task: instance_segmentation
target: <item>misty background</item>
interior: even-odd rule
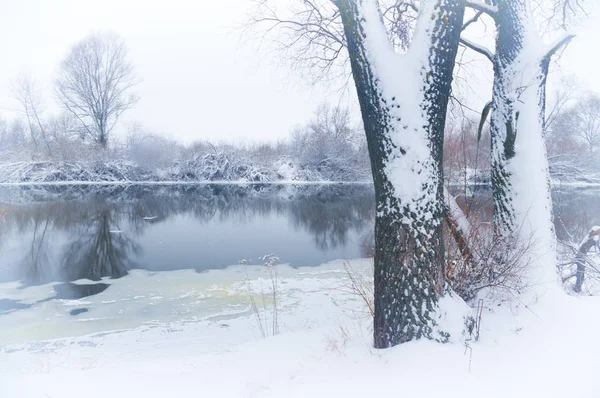
[[[348,90],[339,90],[344,82],[336,81],[314,85],[280,61],[269,41],[261,41],[260,32],[249,32],[244,28],[255,5],[251,0],[198,1],[174,0],[169,2],[133,0],[107,0],[100,3],[87,0],[26,1],[0,1],[0,51],[2,58],[0,65],[0,118],[7,120],[19,117],[18,104],[11,95],[10,82],[23,73],[31,76],[43,94],[43,103],[49,112],[58,108],[51,90],[61,62],[73,45],[92,33],[113,32],[122,37],[129,50],[129,57],[141,82],[133,89],[141,100],[125,114],[115,129],[115,136],[125,138],[132,123],[142,124],[149,131],[186,143],[201,140],[236,142],[271,141],[288,138],[293,127],[307,122],[319,104],[323,102],[350,107],[353,120],[359,120],[352,83]],[[595,41],[600,35],[600,15],[592,9],[590,16],[576,29],[577,37],[569,46],[551,73],[549,103],[561,77],[575,75],[585,89],[600,91],[600,77],[596,72],[598,54],[588,49],[596,47]],[[470,73],[474,90],[468,90],[462,95],[474,109],[480,109],[491,94],[491,73]],[[293,4],[293,0],[281,0],[281,10]],[[471,56],[484,69],[487,61]]]

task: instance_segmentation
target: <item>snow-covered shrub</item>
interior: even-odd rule
[[[256,182],[270,182],[275,180],[273,171],[250,164],[245,163],[242,159],[237,158],[222,152],[217,153],[197,154],[172,166],[169,173],[171,178],[178,181],[233,181]]]
[[[480,291],[484,290],[502,294],[511,293],[518,293],[528,286],[524,276],[529,262],[529,255],[532,244],[521,244],[516,239],[510,240],[500,238],[488,232],[483,236],[472,236],[469,240],[469,249],[472,253],[471,256],[467,256],[451,244],[447,245],[453,248],[447,251],[446,266],[446,277],[455,292],[466,301],[472,301]]]
[[[88,182],[92,181],[101,182],[139,181],[144,179],[144,174],[137,166],[130,162],[122,161],[111,161],[107,162],[102,161],[98,162],[19,162],[3,164],[0,168],[0,183],[44,183],[68,181],[81,182]]]
[[[362,130],[351,126],[348,110],[323,104],[317,108],[313,120],[306,125],[296,129],[293,134],[290,145],[295,157],[298,161],[300,170],[309,170],[318,174],[321,179],[331,181],[363,181],[369,178],[370,167],[366,147],[366,139]]]

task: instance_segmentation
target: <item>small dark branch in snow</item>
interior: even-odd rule
[[[472,42],[467,39],[461,37],[460,42],[462,45],[478,53],[483,55],[492,62],[493,62],[494,55],[493,54],[489,49],[485,47]]]
[[[468,110],[477,114],[480,114],[480,112],[474,109],[463,103],[460,99],[453,95],[451,95],[450,98],[450,100],[456,103],[460,107]]]
[[[478,341],[480,336],[480,332],[481,322],[484,304],[483,299],[479,299],[478,302],[477,312],[476,327],[475,341]]]
[[[476,1],[466,1],[466,6],[478,11],[485,13],[493,18],[495,18],[497,14],[498,10],[496,6],[487,5],[487,4],[474,0]]]
[[[558,40],[558,42],[550,46],[550,48],[547,52],[543,59],[545,62],[550,61],[553,55],[557,52],[562,48],[568,45],[570,41],[576,36],[572,34],[566,34],[565,36]]]

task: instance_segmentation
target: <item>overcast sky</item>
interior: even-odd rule
[[[321,87],[311,87],[275,61],[265,49],[257,51],[257,43],[249,39],[242,39],[239,27],[244,21],[251,1],[245,0],[0,0],[0,117],[7,119],[15,116],[5,109],[16,107],[8,87],[11,80],[23,73],[31,75],[44,90],[47,106],[51,107],[52,84],[61,60],[73,44],[95,31],[112,31],[123,37],[130,51],[130,57],[142,82],[135,89],[141,100],[125,117],[120,134],[124,133],[127,123],[138,121],[149,130],[186,142],[203,139],[231,141],[274,140],[287,137],[292,127],[307,120],[316,106],[324,100],[335,101],[338,95]],[[600,37],[600,17],[594,15],[578,29],[578,36],[560,61],[563,71],[576,74],[586,88],[600,92],[600,75],[598,71],[598,41]]]

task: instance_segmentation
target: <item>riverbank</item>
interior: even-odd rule
[[[234,267],[205,274],[137,273],[109,282],[111,286],[103,293],[81,300],[47,301],[33,308],[1,315],[0,388],[3,397],[136,397],[196,397],[206,395],[218,397],[361,397],[388,394],[393,390],[408,396],[485,397],[597,397],[600,393],[595,377],[600,361],[600,343],[597,338],[599,302],[597,298],[553,297],[525,306],[517,300],[484,300],[480,341],[465,342],[460,337],[445,345],[423,341],[413,342],[388,350],[375,350],[371,348],[370,315],[364,301],[352,292],[342,260],[315,268],[295,270],[285,266],[278,266],[277,312],[270,299],[272,280],[266,267]],[[368,280],[369,260],[353,260],[350,265]],[[119,325],[112,322],[119,317],[139,321],[137,325]],[[67,315],[71,309],[87,307],[89,311],[76,316]],[[278,333],[273,337],[273,320],[276,312]],[[80,332],[74,333],[74,325],[87,325]],[[44,298],[43,287],[37,287],[38,298]],[[251,297],[258,303],[257,311],[252,310]],[[136,286],[143,287],[143,298],[139,295]],[[14,294],[28,295],[28,288]],[[212,311],[200,316],[199,309]],[[4,292],[15,287],[3,286]]]
[[[352,164],[342,167],[335,164],[325,164],[315,167],[297,164],[290,160],[281,160],[269,165],[248,163],[239,158],[234,160],[224,155],[211,155],[183,162],[179,161],[167,166],[156,168],[150,168],[138,165],[132,161],[118,160],[111,161],[65,162],[35,161],[7,162],[0,164],[0,185],[120,185],[124,184],[135,185],[260,184],[373,184],[370,170],[362,163]],[[587,188],[600,187],[600,173],[582,173],[575,175],[550,175],[553,187],[558,188],[562,187]],[[466,180],[450,172],[446,173],[448,185],[453,186],[490,187],[489,175],[484,171],[475,172],[470,171]]]

